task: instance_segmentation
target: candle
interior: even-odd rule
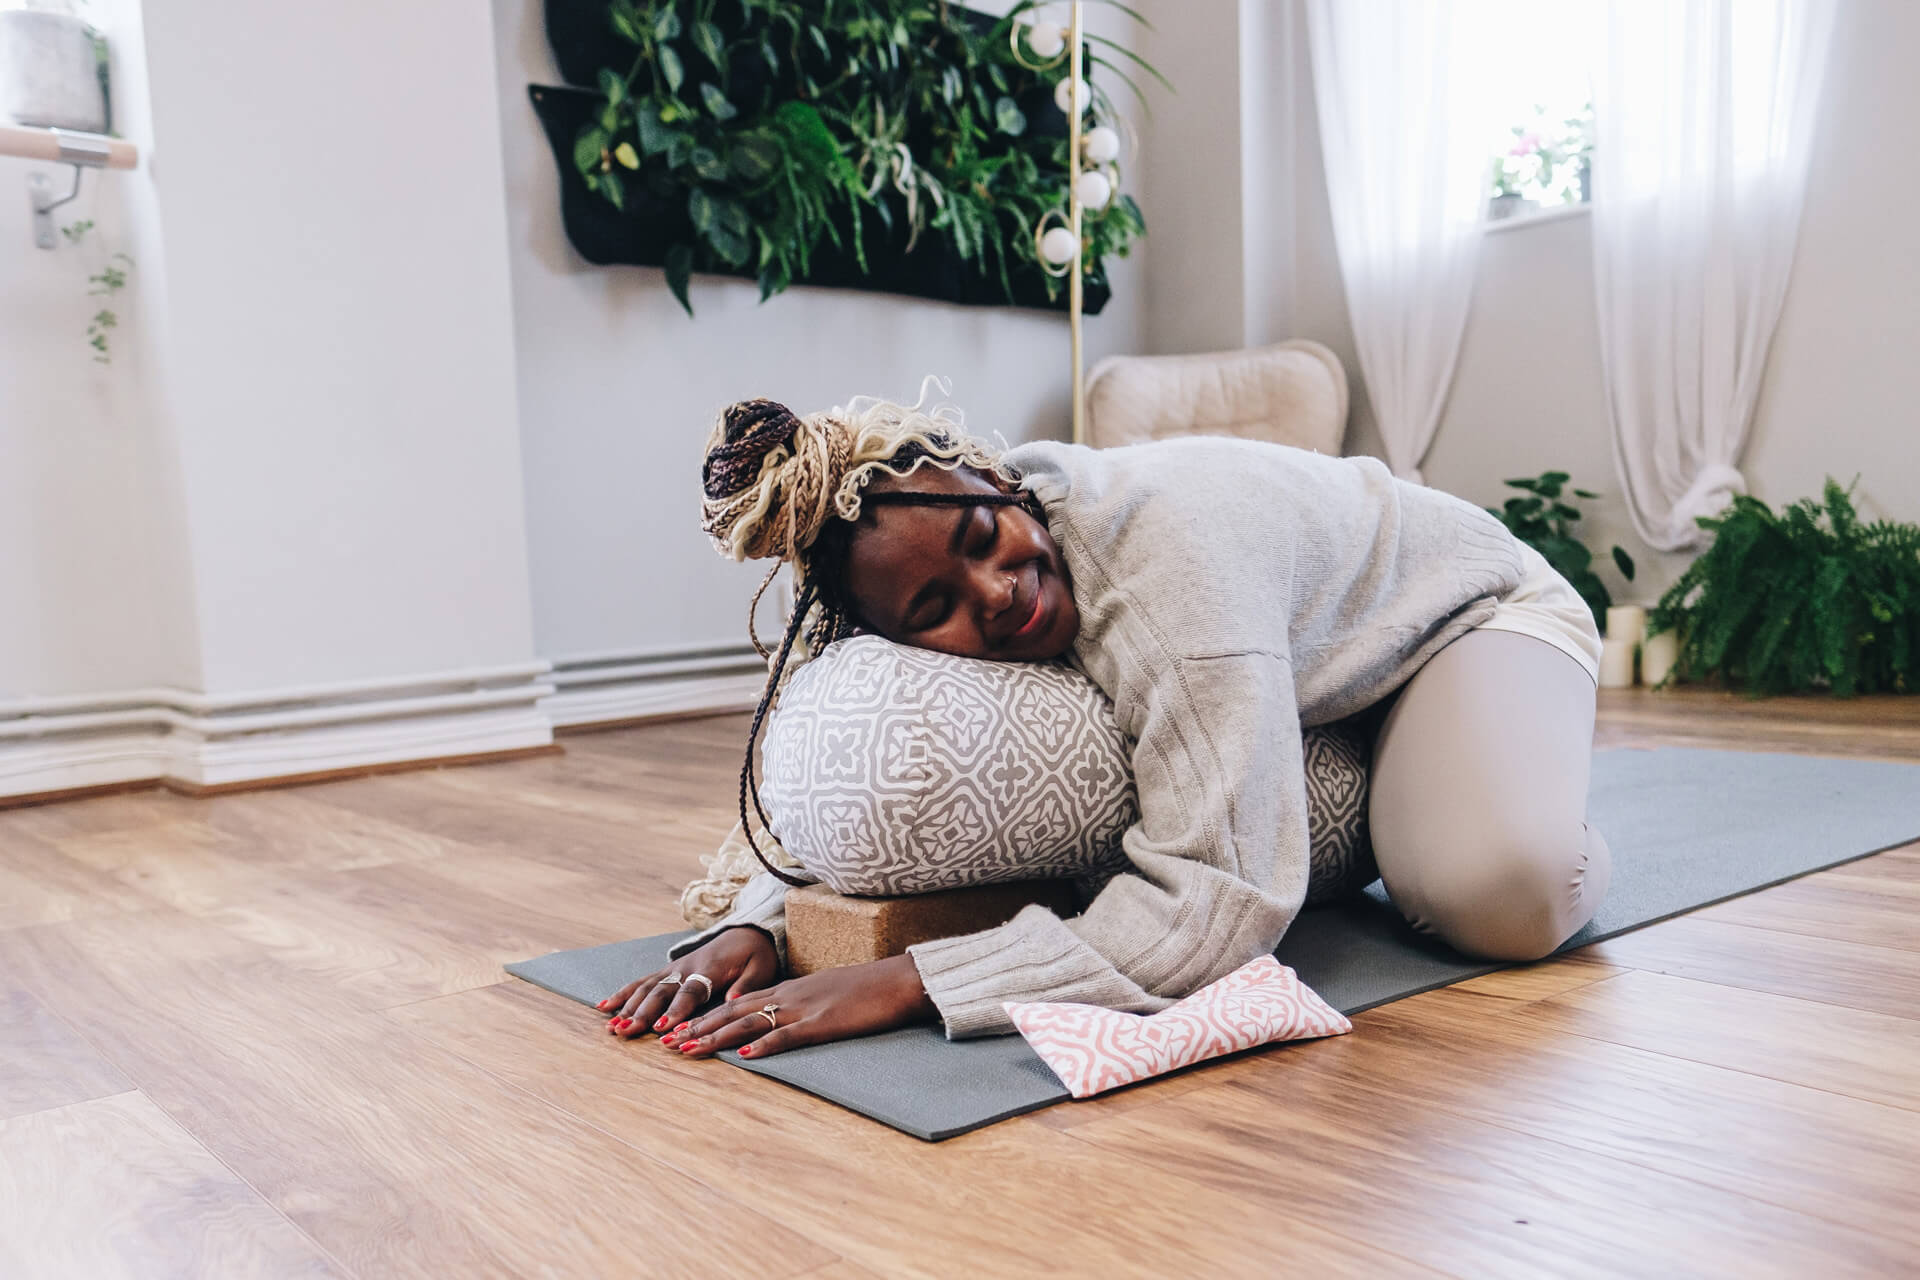
[[[1603,641],[1599,670],[1599,685],[1603,688],[1625,688],[1634,685],[1634,660],[1636,647],[1633,640],[1624,635],[1609,634]]]
[[[1649,686],[1658,686],[1669,678],[1677,662],[1679,650],[1679,639],[1676,631],[1670,630],[1644,637],[1641,655],[1641,676],[1643,683]]]
[[[1646,613],[1642,606],[1629,604],[1609,606],[1606,615],[1605,636],[1622,638],[1630,646],[1638,644],[1644,632]]]

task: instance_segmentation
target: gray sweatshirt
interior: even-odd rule
[[[1372,458],[1340,458],[1250,441],[1194,437],[1102,451],[1048,442],[1018,447],[1007,458],[1042,504],[1070,571],[1081,621],[1074,657],[1112,700],[1119,725],[1137,742],[1132,757],[1141,817],[1122,839],[1132,869],[1110,880],[1081,915],[1067,921],[1035,906],[995,929],[909,948],[950,1039],[1008,1032],[1007,1001],[1069,1001],[1150,1013],[1274,949],[1304,902],[1310,865],[1300,730],[1363,710],[1397,689],[1438,649],[1486,619],[1522,577],[1520,545],[1497,520],[1463,500],[1396,480]],[[764,873],[747,886],[728,920],[675,948],[678,954],[728,925],[755,923],[781,937],[781,883]]]

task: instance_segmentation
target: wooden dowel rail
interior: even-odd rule
[[[132,169],[138,164],[138,149],[133,143],[103,135],[74,131],[0,124],[0,155],[56,163],[79,164],[116,169]],[[104,165],[93,157],[104,152]]]

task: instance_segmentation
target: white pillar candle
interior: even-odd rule
[[[1605,636],[1609,638],[1620,637],[1630,646],[1637,645],[1643,636],[1646,618],[1645,608],[1638,605],[1615,605],[1608,608],[1606,615]]]
[[[1626,688],[1634,685],[1634,661],[1636,646],[1631,637],[1610,635],[1603,640],[1599,669],[1599,685],[1603,688]]]
[[[1679,650],[1679,639],[1676,631],[1670,630],[1644,637],[1641,653],[1641,681],[1650,687],[1658,685],[1667,679],[1677,662]]]

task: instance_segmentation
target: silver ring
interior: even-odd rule
[[[668,975],[658,980],[657,985],[678,985],[684,980],[676,975]]]
[[[770,1025],[770,1029],[777,1028],[778,1024],[776,1015],[779,1008],[778,1003],[769,1003],[760,1010],[756,1011],[757,1015],[765,1017]]]
[[[684,975],[681,979],[682,984],[689,984],[697,981],[702,984],[705,989],[705,994],[702,998],[710,998],[712,991],[712,983],[706,976],[698,973]]]

